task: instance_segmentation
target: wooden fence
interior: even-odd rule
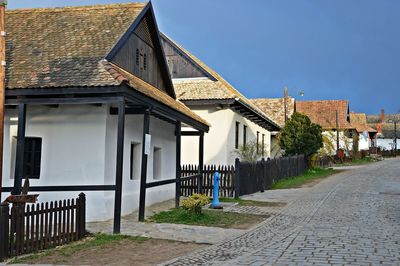
[[[288,177],[301,175],[307,168],[307,163],[303,155],[296,156],[284,157],[268,160],[262,160],[255,163],[241,162],[236,158],[235,165],[235,184],[236,182],[235,191],[235,198],[240,196],[270,189],[273,184],[281,179]]]
[[[211,197],[213,193],[214,180],[213,176],[216,171],[220,174],[219,191],[219,197],[233,197],[234,193],[234,177],[235,171],[234,166],[226,166],[206,165],[203,169],[203,174],[201,180],[201,192]],[[198,192],[198,179],[194,179],[181,182],[181,196],[189,196],[194,193]],[[184,165],[181,169],[181,176],[184,177],[194,175],[199,173],[198,165]]]
[[[224,166],[208,165],[204,166],[201,181],[200,191],[212,198],[214,181],[213,176],[215,172],[220,172],[219,197],[237,197],[243,195],[265,190],[270,188],[272,184],[281,179],[287,177],[300,175],[307,169],[307,163],[303,155],[298,156],[284,157],[268,160],[262,160],[255,163],[241,162],[236,158],[235,166]],[[186,180],[181,182],[180,190],[181,196],[188,196],[199,192],[198,179]],[[192,165],[184,165],[181,169],[181,176],[183,177],[195,175],[199,173],[198,166]]]
[[[83,238],[86,232],[85,225],[86,201],[85,196],[82,192],[77,199],[59,201],[34,204],[15,204],[10,208],[8,203],[2,203],[0,210],[0,262],[7,258],[12,257],[65,244]]]

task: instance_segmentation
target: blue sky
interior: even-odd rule
[[[320,99],[350,99],[350,109],[357,112],[378,113],[382,107],[389,113],[400,112],[400,15],[400,1],[396,0],[217,0],[153,0],[153,4],[160,29],[218,72],[249,98],[258,97],[282,97],[283,87],[288,86],[289,94],[299,99],[309,100]],[[8,8],[66,6],[125,2],[110,0],[73,0],[69,1],[51,0],[32,1],[20,0],[9,0]],[[304,98],[299,96],[300,90],[305,92]]]

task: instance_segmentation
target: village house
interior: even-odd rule
[[[251,103],[252,102],[261,110],[272,120],[282,128],[284,127],[287,120],[294,113],[295,107],[295,99],[292,97],[286,97],[282,98],[262,98],[250,99]],[[271,157],[276,157],[281,155],[281,150],[277,138],[278,131],[272,131],[271,134]]]
[[[363,150],[369,150],[371,146],[372,147],[376,147],[377,137],[377,132],[374,128],[370,127],[367,123],[367,117],[365,113],[360,113],[350,112],[350,120],[352,125],[354,126],[359,137],[358,148],[360,151]]]
[[[376,146],[382,149],[387,150],[393,150],[395,145],[394,143],[395,135],[397,136],[397,149],[400,149],[400,144],[399,146],[400,140],[399,128],[400,120],[400,114],[386,114],[383,108],[380,115],[366,115],[366,119],[369,126],[377,130],[377,141]],[[394,121],[397,125],[396,132],[395,134],[395,128]]]
[[[271,138],[271,132],[278,131],[280,127],[250,101],[217,73],[185,49],[170,38],[163,34],[161,34],[164,49],[174,86],[177,93],[177,98],[188,106],[193,111],[211,124],[210,132],[204,137],[205,147],[205,164],[216,164],[229,165],[233,164],[236,156],[234,150],[253,141],[259,144],[259,154],[260,158],[270,156]],[[191,148],[197,146],[198,138],[188,138],[183,139],[182,160],[185,163],[193,163],[197,162],[197,153]]]
[[[202,118],[177,100],[162,47],[156,21],[151,3],[130,3],[79,7],[51,8],[12,10],[6,13],[7,47],[5,132],[4,139],[4,160],[2,190],[2,201],[9,193],[20,194],[23,179],[29,178],[31,191],[39,191],[39,201],[57,200],[74,197],[83,190],[87,195],[87,220],[102,220],[114,217],[114,232],[119,232],[120,216],[139,208],[139,218],[143,219],[145,205],[173,198],[176,194],[176,178],[180,178],[179,174],[182,127],[190,128],[201,140],[210,125]],[[196,149],[202,152],[204,147],[200,144]]]
[[[320,100],[316,101],[296,101],[295,111],[307,115],[313,123],[320,125],[323,131],[323,135],[327,137],[331,145],[324,145],[325,152],[331,155],[335,154],[337,149],[342,149],[348,152],[353,149],[353,145],[355,142],[353,139],[354,128],[350,123],[349,101],[345,100]],[[337,129],[339,132],[339,138],[337,138]]]

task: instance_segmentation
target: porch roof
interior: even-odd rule
[[[150,84],[124,70],[116,65],[111,63],[104,60],[102,63],[104,67],[119,84],[125,83],[130,87],[145,95],[158,101],[178,111],[205,125],[210,126],[209,123],[193,112],[189,108],[179,101],[175,100],[165,93],[156,88]]]

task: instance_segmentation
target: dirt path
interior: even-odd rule
[[[205,247],[206,245],[165,240],[154,239],[150,239],[140,243],[127,240],[123,240],[115,243],[111,243],[103,246],[101,248],[95,247],[74,252],[72,254],[64,253],[61,248],[58,252],[54,252],[50,255],[32,259],[23,263],[36,264],[51,264],[74,265],[155,265],[179,256],[187,254],[194,250]]]

